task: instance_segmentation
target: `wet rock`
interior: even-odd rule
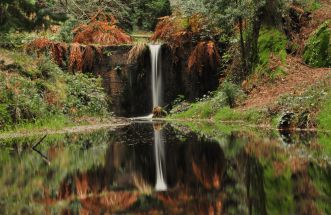
[[[161,118],[166,116],[167,114],[165,110],[161,107],[157,106],[159,107],[156,107],[154,108],[152,114],[153,112],[153,118]]]
[[[287,112],[289,111],[285,112],[281,118],[278,128],[282,130],[286,130],[292,128],[293,122],[295,115],[293,112]]]

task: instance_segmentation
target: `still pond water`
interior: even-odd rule
[[[31,147],[43,138],[40,137],[0,140],[0,214],[331,214],[331,134],[279,134],[275,132],[228,129],[209,124],[190,124],[191,129],[183,126],[148,122],[138,122],[112,130],[102,130],[90,133],[47,136],[36,148]]]

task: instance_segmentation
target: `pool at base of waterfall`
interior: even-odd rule
[[[271,131],[254,131],[242,128],[236,129],[221,128],[213,124],[196,123],[192,125],[186,125],[147,121],[140,121],[112,130],[105,129],[88,133],[51,135],[47,136],[38,146],[33,148],[43,137],[3,139],[0,154],[0,214],[174,214],[300,214],[304,211],[310,214],[317,212],[324,214],[330,214],[331,173],[330,154],[324,143],[331,139],[331,134],[304,133],[292,134],[291,140]]]

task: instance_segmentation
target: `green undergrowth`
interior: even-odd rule
[[[74,120],[64,115],[55,115],[46,118],[36,119],[35,121],[31,122],[23,122],[16,124],[7,125],[2,131],[1,133],[4,134],[7,132],[13,133],[26,132],[34,130],[44,129],[46,128],[49,130],[58,130],[69,127],[77,126],[78,125],[72,121]]]
[[[279,30],[275,28],[269,28],[265,27],[261,30],[258,41],[259,53],[259,62],[254,75],[259,75],[257,76],[265,75],[272,80],[287,73],[284,68],[286,64],[286,60],[287,54],[286,49],[288,41],[284,33]]]
[[[330,88],[328,92],[324,92],[326,93],[326,98],[322,103],[322,105],[319,113],[317,119],[319,124],[319,128],[327,130],[331,130],[331,90]]]
[[[322,2],[321,4],[320,0],[299,0],[298,3],[304,7],[305,11],[310,12],[312,12],[322,7]]]
[[[292,127],[305,129],[306,128],[317,128],[323,130],[331,130],[331,92],[330,83],[331,77],[327,77],[325,80],[321,81],[310,87],[303,93],[299,95],[293,94],[284,95],[274,103],[268,106],[268,108],[260,109],[253,108],[249,109],[232,108],[229,104],[229,100],[234,101],[234,104],[239,103],[245,98],[239,93],[240,89],[232,88],[233,93],[225,93],[226,91],[222,87],[217,91],[201,99],[194,103],[186,104],[184,109],[182,111],[177,107],[181,107],[181,105],[175,106],[169,117],[171,119],[211,119],[215,122],[223,122],[227,121],[232,122],[243,122],[247,124],[264,125],[274,128],[278,128],[284,114],[289,113],[293,113],[291,120]],[[241,96],[241,100],[237,98]],[[230,100],[228,96],[232,97]]]
[[[284,113],[289,112],[294,114],[292,121],[293,126],[301,128],[310,128],[312,127],[325,130],[331,130],[330,116],[331,106],[331,89],[330,85],[331,77],[327,77],[324,81],[321,81],[310,87],[306,91],[300,95],[295,95],[291,94],[282,96],[271,108],[272,112],[277,113],[269,117],[279,118]]]
[[[62,70],[54,63],[45,57],[35,59],[18,50],[14,51],[10,51],[1,49],[0,61],[0,130],[8,130],[24,128],[29,129],[31,128],[50,127],[58,128],[70,124],[70,119],[88,116],[93,117],[104,116],[108,115],[108,101],[103,89],[100,78],[92,77],[82,74],[73,75]]]
[[[240,87],[230,82],[226,81],[220,86],[219,90],[209,94],[198,100],[194,103],[190,104],[189,109],[181,111],[176,106],[172,109],[177,111],[175,112],[171,111],[170,118],[177,119],[212,119],[216,121],[238,121],[252,123],[261,123],[263,120],[263,116],[260,111],[256,110],[247,110],[245,111],[234,109],[237,105],[241,103],[245,98],[245,94],[241,91]]]
[[[308,64],[314,67],[331,67],[331,30],[330,26],[331,24],[331,20],[329,20],[324,23],[311,35],[306,44],[303,57],[304,61]]]

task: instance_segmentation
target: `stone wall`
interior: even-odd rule
[[[111,99],[111,108],[115,115],[127,117],[140,116],[147,115],[152,112],[151,79],[150,53],[147,48],[135,63],[128,63],[128,55],[132,46],[116,46],[112,47],[104,47],[102,59],[98,65],[94,65],[93,69],[95,74],[100,75],[103,79],[105,89]],[[210,68],[209,65],[204,65],[205,68],[203,73],[196,73],[188,71],[187,66],[187,59],[192,50],[192,47],[183,47],[184,52],[174,54],[168,46],[164,45],[162,48],[162,63],[163,85],[163,105],[167,108],[171,108],[171,103],[179,95],[184,95],[186,99],[192,101],[208,92],[216,89],[218,85],[218,76],[215,68]]]

